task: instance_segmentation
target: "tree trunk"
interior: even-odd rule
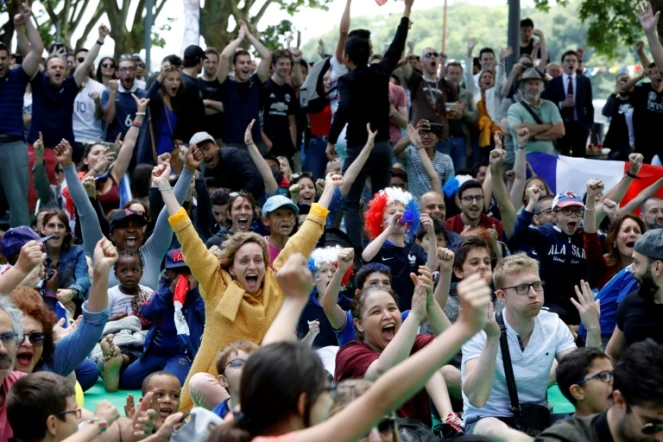
[[[7,22],[0,27],[0,42],[4,43],[9,48],[11,48],[12,43],[14,36],[15,27],[14,26],[13,19],[14,15],[18,12],[18,2],[7,2],[6,7],[6,11],[9,18]]]
[[[207,46],[211,46],[221,51],[226,47],[231,40],[232,34],[227,30],[229,22],[229,18],[232,14],[232,8],[229,2],[237,2],[237,0],[207,0],[201,14],[201,33],[205,40]]]
[[[117,61],[122,54],[132,54],[137,53],[144,48],[144,32],[143,28],[134,26],[132,30],[128,32],[125,27],[117,36],[110,32],[115,42],[115,47],[114,56]]]

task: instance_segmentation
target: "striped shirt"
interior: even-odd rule
[[[431,181],[426,172],[420,158],[416,148],[410,145],[398,157],[408,175],[408,191],[414,196],[419,198],[424,194],[432,190],[439,191],[441,189],[432,189]],[[436,151],[434,157],[430,159],[437,174],[440,180],[443,187],[447,180],[455,175],[453,162],[450,156]]]
[[[0,79],[0,134],[24,139],[24,127],[22,114],[23,110],[24,93],[31,78],[26,73],[20,65],[19,67],[9,71],[5,77]]]

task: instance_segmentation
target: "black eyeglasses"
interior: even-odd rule
[[[535,292],[539,292],[543,291],[545,283],[544,281],[535,281],[537,282],[521,284],[511,287],[505,287],[501,290],[515,289],[517,294],[521,295],[525,295],[529,293],[531,287]]]
[[[636,414],[631,406],[628,406],[628,408],[641,426],[641,432],[646,435],[653,435],[658,433],[663,432],[663,424],[659,423],[658,424],[650,423],[642,424],[642,418]]]
[[[570,208],[563,208],[557,211],[562,212],[562,214],[566,216],[570,216],[574,214],[579,217],[583,216],[584,210],[585,209],[578,208],[574,209]]]
[[[140,68],[144,68],[146,67],[145,63],[144,63],[140,62],[142,63],[137,63],[137,66]]]
[[[78,63],[83,63],[85,60],[86,59],[82,57],[78,57],[80,58],[77,58]]]
[[[18,345],[18,334],[12,332],[8,332],[6,333],[0,334],[0,341],[5,348]]]
[[[45,333],[37,332],[33,332],[28,334],[23,335],[23,339],[20,342],[20,344],[24,343],[26,338],[28,338],[33,347],[39,347],[43,346],[46,334]]]
[[[80,408],[76,408],[78,409],[64,411],[54,414],[54,416],[58,417],[65,416],[68,414],[74,414],[75,418],[80,421],[82,414],[82,409]]]
[[[440,55],[436,52],[429,52],[424,55],[425,58],[436,58]]]
[[[115,68],[115,65],[110,63],[103,63],[102,66],[104,68]]]
[[[135,70],[135,68],[133,67],[128,67],[124,66],[126,67],[120,67],[119,70],[121,72],[134,72]]]
[[[552,209],[545,209],[547,210],[543,210],[539,212],[536,212],[535,215],[548,214],[552,213]]]
[[[475,201],[478,203],[482,202],[484,198],[483,195],[477,195],[475,196],[465,196],[461,198],[464,202],[471,203],[474,201]]]
[[[602,371],[600,372],[595,374],[576,383],[577,385],[581,385],[588,382],[589,381],[598,378],[603,382],[606,383],[610,383],[613,381],[614,377],[614,372],[612,371]]]

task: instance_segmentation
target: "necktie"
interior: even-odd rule
[[[575,120],[574,111],[574,107],[567,107],[563,108],[563,116],[564,120],[568,120],[571,121]],[[568,78],[567,97],[570,96],[574,97],[573,77],[569,76]]]

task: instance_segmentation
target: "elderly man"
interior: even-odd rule
[[[6,405],[7,394],[14,383],[26,374],[14,370],[17,349],[23,337],[23,313],[13,305],[7,296],[0,296],[0,442],[6,442],[12,437],[13,433],[7,422]]]
[[[512,133],[513,139],[517,139],[516,132],[523,127],[529,129],[530,137],[526,147],[527,153],[534,152],[542,152],[552,154],[558,154],[553,142],[564,135],[564,125],[558,107],[552,102],[540,98],[543,87],[543,80],[534,68],[529,68],[522,76],[518,83],[520,95],[524,98],[521,102],[515,103],[509,108],[508,115],[509,127]]]

